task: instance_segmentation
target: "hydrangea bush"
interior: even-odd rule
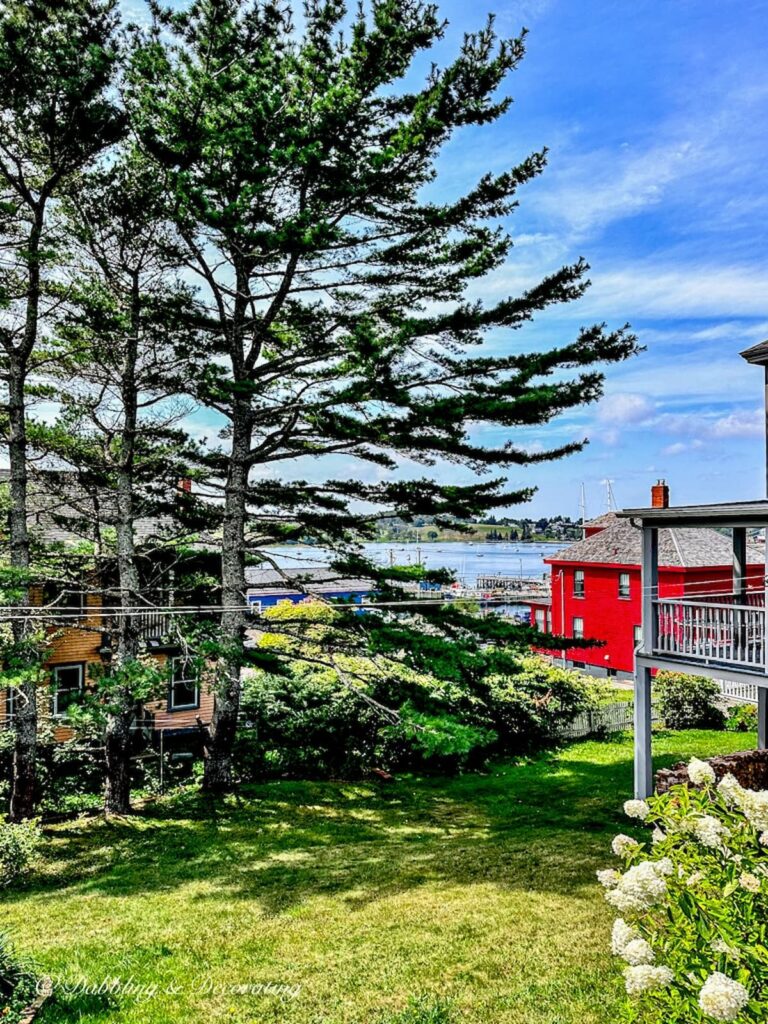
[[[713,768],[696,758],[689,764],[689,779],[697,788],[674,786],[666,794],[643,801],[627,801],[624,812],[653,831],[645,843],[623,834],[614,837],[611,849],[621,865],[597,872],[607,900],[617,911],[611,937],[612,953],[621,961],[627,994],[626,1020],[648,1024],[692,1024],[719,1021],[758,1024],[768,1022],[768,793],[743,789],[731,774],[717,784]]]

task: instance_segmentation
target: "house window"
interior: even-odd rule
[[[171,659],[168,711],[199,708],[199,683],[197,669],[193,661],[182,656]]]
[[[573,597],[582,598],[585,596],[585,575],[584,570],[575,570],[573,580]]]
[[[643,631],[641,625],[635,625],[633,628],[633,635],[634,645],[635,649],[641,647],[643,642]]]
[[[582,617],[574,617],[572,620],[572,637],[575,639],[584,639],[584,621]]]
[[[535,620],[537,629],[542,632],[546,632],[546,614],[544,609],[537,609],[535,613]]]
[[[53,666],[51,670],[51,680],[53,692],[52,699],[52,713],[54,717],[66,717],[69,708],[80,700],[84,686],[84,664],[79,664]]]
[[[85,609],[85,594],[73,584],[61,585],[50,584],[45,586],[43,590],[43,604],[50,607],[52,613],[61,613],[64,620],[76,618],[72,613],[82,614]]]
[[[7,688],[6,692],[5,715],[5,725],[12,725],[16,710],[17,691],[15,687],[12,686]]]
[[[626,572],[619,573],[618,586],[618,596],[622,599],[626,599],[630,597],[630,574]]]

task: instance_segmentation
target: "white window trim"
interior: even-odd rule
[[[174,679],[175,662],[183,660],[180,656],[175,656],[170,659],[170,673],[168,703],[168,711],[172,712],[197,709],[200,705],[200,688],[198,679]],[[175,685],[183,683],[194,683],[195,699],[193,703],[177,704],[174,701],[174,689]]]
[[[83,662],[59,664],[50,667],[52,688],[52,716],[59,719],[67,717],[67,710],[59,711],[58,704],[58,700],[59,692],[57,684],[58,671],[62,670],[77,669],[79,672],[79,684],[77,690],[79,694],[83,694],[85,673]],[[65,692],[73,692],[74,688],[67,688]]]
[[[584,639],[584,620],[582,616],[574,616],[572,619],[572,635],[573,639]],[[581,624],[577,630],[576,624],[577,620]]]
[[[626,600],[631,598],[631,574],[627,572],[620,572],[618,579],[618,597],[622,600]],[[621,592],[623,591],[622,581],[626,577],[626,593]]]

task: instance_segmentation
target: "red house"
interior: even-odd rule
[[[634,672],[634,652],[641,639],[641,530],[630,520],[610,512],[586,524],[584,539],[544,560],[551,565],[551,599],[530,603],[532,621],[542,630],[567,637],[596,639],[605,642],[601,647],[569,649],[563,653],[568,664],[602,675],[632,677]],[[711,528],[667,529],[659,530],[659,597],[694,597],[705,595],[715,601],[717,595],[732,593],[733,549],[731,538]],[[747,545],[746,589],[762,591],[765,569],[763,550]],[[652,507],[665,508],[669,506],[669,487],[661,480],[652,489]]]

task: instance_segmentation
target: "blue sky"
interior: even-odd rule
[[[581,482],[586,485],[589,513],[605,509],[605,480],[610,478],[619,505],[647,504],[651,483],[661,475],[670,481],[673,504],[761,497],[765,492],[761,412],[762,374],[739,359],[738,351],[768,337],[768,68],[768,2],[553,0],[523,0],[495,6],[498,28],[510,34],[524,24],[530,29],[527,58],[509,81],[516,104],[500,124],[464,133],[451,142],[440,165],[445,193],[467,186],[487,169],[500,170],[545,144],[550,148],[549,170],[520,194],[521,204],[508,225],[517,243],[506,266],[477,290],[489,298],[517,291],[559,265],[583,255],[591,265],[592,288],[581,302],[550,313],[510,343],[526,348],[552,344],[572,335],[579,325],[599,320],[615,326],[629,320],[648,350],[627,364],[609,368],[605,401],[562,418],[527,439],[537,446],[589,435],[590,447],[567,461],[525,469],[514,481],[539,486],[531,512],[577,514]],[[445,53],[493,7],[448,0],[440,8],[450,22]],[[491,342],[500,349],[511,342],[501,336]]]
[[[442,0],[440,11],[450,22],[444,42],[426,60],[448,61],[466,32],[480,27],[491,10],[503,35],[529,27],[528,55],[508,84],[516,103],[502,121],[486,128],[463,131],[445,148],[435,189],[444,196],[462,194],[485,172],[513,167],[532,151],[549,146],[549,167],[542,177],[520,191],[520,206],[507,225],[516,242],[507,264],[475,289],[490,301],[522,290],[561,265],[584,255],[591,265],[592,288],[580,302],[549,312],[524,331],[488,338],[494,350],[547,348],[573,337],[581,325],[603,320],[613,327],[629,320],[647,351],[624,365],[609,368],[605,399],[596,406],[580,408],[543,429],[513,436],[536,450],[589,436],[587,450],[564,461],[530,467],[512,475],[510,485],[539,488],[525,514],[578,514],[581,483],[586,487],[588,514],[605,510],[605,481],[611,479],[617,502],[624,507],[647,504],[652,482],[663,476],[670,482],[673,504],[763,497],[765,490],[761,371],[742,362],[738,351],[768,337],[768,0],[496,0]],[[381,470],[340,458],[287,467],[290,476],[377,478]],[[188,421],[194,432],[215,437],[219,422],[199,410]],[[435,473],[466,484],[471,473],[438,466]],[[147,17],[142,0],[124,0],[128,17]],[[481,438],[494,446],[508,439],[502,431],[486,431]],[[422,477],[424,468],[404,464],[402,474]]]

